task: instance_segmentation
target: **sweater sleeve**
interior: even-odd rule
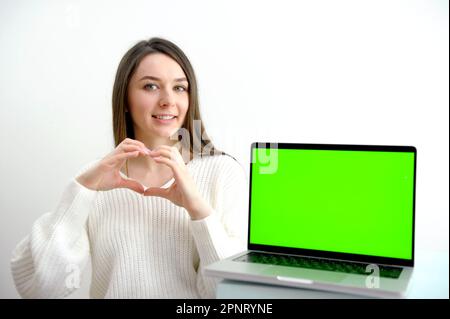
[[[248,185],[247,178],[244,170],[237,161],[227,156],[220,170],[218,180],[216,192],[216,202],[212,203],[213,211],[209,216],[203,219],[190,221],[194,239],[199,253],[200,261],[197,273],[197,290],[202,298],[215,298],[215,292],[218,280],[211,277],[204,276],[203,269],[207,265],[245,250],[246,246],[247,233]]]
[[[10,264],[14,282],[19,293],[24,298],[64,298],[76,290],[81,279],[72,276],[80,277],[89,259],[89,242],[87,230],[87,221],[89,212],[98,192],[86,188],[73,179],[67,185],[55,210],[43,215],[33,224],[30,234],[21,241],[13,251]]]

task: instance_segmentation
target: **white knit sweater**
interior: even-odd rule
[[[107,191],[93,191],[82,186],[74,178],[69,182],[55,210],[42,216],[32,226],[31,233],[18,244],[13,253],[11,268],[16,287],[23,298],[64,298],[76,289],[68,278],[78,269],[82,273],[91,257],[92,273],[90,292],[91,298],[214,298],[217,280],[203,275],[204,266],[235,253],[245,250],[247,227],[247,206],[248,194],[246,173],[237,161],[226,155],[196,157],[186,165],[204,199],[208,201],[213,209],[212,214],[201,220],[191,220],[186,210],[163,198],[150,196],[146,197],[124,188]]]

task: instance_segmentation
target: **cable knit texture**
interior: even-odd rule
[[[91,257],[92,273],[90,298],[214,298],[217,280],[203,275],[203,268],[209,264],[246,249],[247,223],[248,183],[245,172],[238,162],[226,155],[211,156],[196,157],[186,165],[204,199],[209,202],[213,210],[209,216],[200,220],[191,220],[186,210],[163,198],[150,196],[146,197],[124,188],[107,191],[93,191],[86,188],[73,179],[69,182],[55,210],[44,215],[33,224],[30,234],[19,243],[13,252],[11,267],[16,288],[23,298],[62,298],[68,296],[76,289],[69,279],[77,269],[82,273]],[[94,162],[85,167],[80,173],[89,168]]]

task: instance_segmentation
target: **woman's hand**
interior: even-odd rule
[[[147,156],[151,153],[142,142],[132,139],[126,138],[109,154],[93,167],[88,170],[76,178],[77,181],[84,186],[92,190],[99,190],[104,191],[119,188],[128,188],[141,194],[145,191],[143,185],[136,181],[131,179],[124,179],[120,174],[120,169],[128,158],[140,156]]]
[[[151,187],[144,191],[144,196],[157,196],[165,198],[177,205],[185,208],[191,216],[191,219],[201,219],[206,217],[211,213],[212,209],[208,203],[204,200],[198,191],[196,186],[180,153],[177,148],[165,145],[160,145],[150,152],[150,156],[158,163],[162,163],[170,167],[174,175],[175,181],[169,188],[159,188]]]

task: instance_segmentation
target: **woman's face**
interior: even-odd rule
[[[130,81],[128,89],[128,99],[129,111],[133,120],[136,136],[145,136],[153,138],[170,138],[182,125],[186,115],[189,105],[188,82],[185,74],[179,64],[167,55],[159,53],[153,53],[144,57],[138,66]]]

